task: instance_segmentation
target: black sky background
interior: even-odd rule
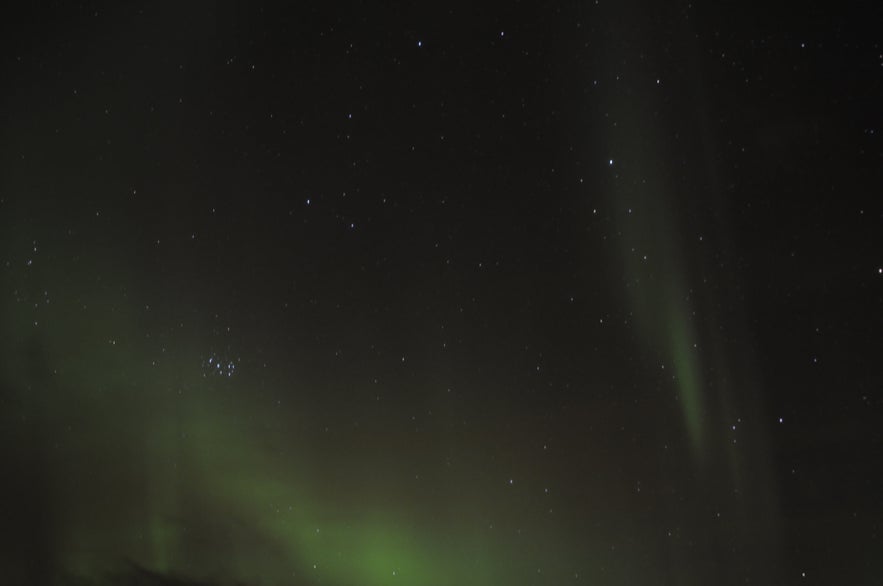
[[[279,584],[482,583],[549,584],[873,584],[883,577],[880,358],[883,84],[880,10],[868,4],[753,7],[715,3],[518,3],[505,4],[45,4],[8,13],[2,24],[3,120],[0,148],[0,231],[3,355],[0,377],[4,517],[2,569],[13,583],[160,583],[171,580]],[[282,499],[289,487],[306,512],[295,524],[322,520],[341,541],[315,546],[260,513],[265,494]],[[153,522],[164,528],[148,547],[139,544]],[[229,514],[237,529],[217,529]],[[159,431],[172,420],[177,436]]]

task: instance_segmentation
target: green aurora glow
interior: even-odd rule
[[[347,10],[301,6],[73,5],[6,25],[4,126],[0,152],[0,481],[0,584],[15,586],[562,586],[802,584],[819,583],[880,583],[880,511],[873,448],[880,446],[874,325],[880,304],[880,258],[868,261],[883,216],[870,206],[806,205],[805,197],[853,191],[880,175],[874,124],[856,114],[845,130],[815,111],[853,102],[857,82],[834,99],[813,70],[839,41],[733,32],[714,21],[732,16],[716,5],[589,2],[555,8],[516,2],[505,12],[476,2],[473,13],[441,5]],[[853,61],[877,73],[877,51],[851,40]],[[778,201],[790,190],[799,192],[805,209]],[[840,156],[839,171],[819,171]]]

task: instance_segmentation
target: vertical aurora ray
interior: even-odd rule
[[[703,412],[704,411],[699,360],[696,354],[697,338],[685,312],[674,309],[666,318],[670,359],[674,365],[679,397],[682,407],[683,420],[687,430],[694,456],[700,460],[704,459],[706,436]]]
[[[712,160],[701,157],[688,168],[686,152],[699,152],[693,141],[707,146],[715,144],[703,112],[701,92],[690,91],[698,84],[690,39],[694,34],[679,23],[662,38],[648,39],[642,35],[658,35],[653,19],[677,18],[662,10],[654,15],[630,13],[622,6],[608,8],[611,25],[606,57],[609,66],[631,80],[629,84],[606,84],[605,145],[608,176],[602,187],[620,263],[628,319],[648,364],[658,361],[659,391],[676,399],[685,461],[691,479],[679,478],[683,490],[693,495],[686,508],[682,502],[670,502],[672,519],[694,534],[708,537],[703,556],[697,555],[696,544],[668,543],[672,583],[687,585],[708,583],[717,571],[715,563],[766,563],[780,546],[775,480],[769,468],[770,456],[763,425],[762,385],[756,369],[751,337],[745,326],[742,298],[737,298],[738,274],[728,274],[721,252],[735,246],[726,233],[728,207]],[[687,63],[686,70],[670,70],[677,79],[657,79],[646,62],[669,65],[668,60]],[[680,105],[659,89],[664,83],[679,84]],[[709,527],[706,511],[717,509],[714,519],[723,518],[720,509],[726,508],[727,520]],[[648,56],[652,46],[671,46],[671,54]],[[696,563],[697,556],[717,560],[706,567]],[[742,435],[742,426],[752,424],[752,435]],[[674,478],[671,471],[663,471],[663,478]],[[738,562],[721,562],[732,556]]]
[[[629,317],[642,345],[659,363],[657,367],[670,373],[681,415],[681,422],[694,460],[700,464],[708,456],[708,402],[701,358],[698,322],[706,318],[697,305],[691,280],[691,264],[695,256],[688,248],[689,238],[682,211],[691,205],[678,190],[680,163],[673,153],[668,135],[673,133],[658,112],[667,106],[657,100],[659,80],[649,78],[641,63],[644,58],[639,48],[650,41],[640,35],[648,32],[637,15],[628,13],[626,7],[608,7],[608,44],[605,58],[608,70],[643,79],[637,85],[645,91],[626,90],[612,80],[603,86],[605,135],[606,176],[601,189],[616,229],[615,238]],[[618,69],[624,64],[632,64],[632,68]]]
[[[615,171],[607,193],[609,204],[614,210],[618,232],[618,250],[623,268],[623,281],[629,308],[642,345],[653,355],[659,358],[661,370],[669,365],[680,405],[682,422],[694,457],[699,463],[704,459],[707,439],[706,414],[702,368],[699,352],[700,345],[696,327],[697,311],[693,306],[679,227],[668,208],[679,204],[671,195],[664,171],[666,156],[662,149],[654,150],[652,136],[654,132],[650,123],[640,124],[642,108],[629,106],[627,100],[620,100],[614,108],[617,118],[633,121],[637,134],[632,138],[624,128],[613,141],[615,151],[625,153],[618,164],[628,165],[630,173],[643,177],[643,181],[627,183],[619,179]]]

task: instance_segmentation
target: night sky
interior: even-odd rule
[[[255,3],[54,3],[5,13],[0,26],[2,97],[0,160],[0,583],[13,585],[539,586],[883,584],[883,116],[883,9],[825,3],[755,8],[742,4],[589,0],[577,3],[371,3],[259,6]]]

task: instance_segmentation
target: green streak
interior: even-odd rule
[[[694,457],[702,461],[705,456],[705,428],[702,417],[703,412],[699,365],[694,344],[696,337],[682,312],[671,312],[666,315],[666,327],[670,356],[674,365],[683,417]]]

